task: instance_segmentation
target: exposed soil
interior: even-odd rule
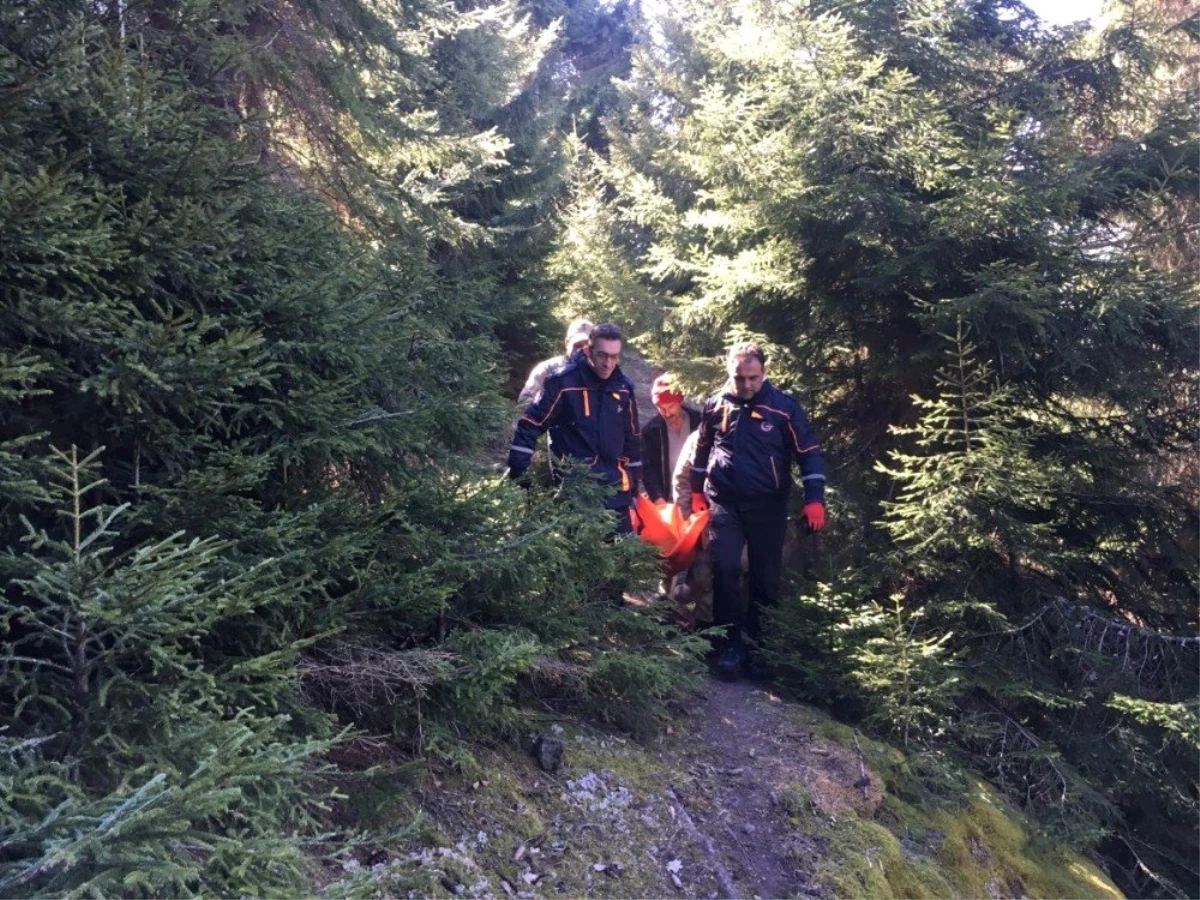
[[[502,749],[479,755],[483,776],[432,776],[416,791],[426,831],[386,855],[358,856],[327,872],[323,893],[341,894],[349,882],[370,881],[366,896],[559,897],[650,897],[727,898],[825,897],[832,894],[813,877],[813,865],[822,855],[824,839],[804,832],[793,812],[828,813],[858,808],[868,815],[880,801],[878,782],[872,775],[865,791],[857,785],[863,771],[854,752],[819,738],[803,724],[802,707],[785,703],[756,684],[709,679],[679,713],[666,735],[651,746],[579,726],[553,727],[561,749],[561,767],[551,773],[540,768],[533,753],[520,757]]]
[[[813,838],[796,830],[788,813],[797,801],[794,785],[804,786],[807,801],[816,805],[822,813],[834,815],[852,810],[870,816],[883,798],[879,783],[847,749],[821,741],[789,714],[789,706],[770,692],[748,682],[709,679],[702,695],[688,712],[694,735],[684,750],[691,761],[688,784],[677,793],[701,833],[711,839],[714,853],[709,862],[728,871],[731,880],[721,886],[723,895],[751,898],[821,896],[823,891],[806,865],[821,849]]]

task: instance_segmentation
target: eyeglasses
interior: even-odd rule
[[[599,350],[593,349],[591,355],[594,361],[602,364],[610,361],[616,364],[620,362],[620,353],[610,354]]]

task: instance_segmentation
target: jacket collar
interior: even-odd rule
[[[748,403],[751,405],[756,405],[762,401],[773,388],[769,380],[765,378],[758,392],[748,401],[744,401],[738,397],[737,393],[732,381],[728,379],[722,389],[722,398],[731,403],[737,405],[744,403]]]

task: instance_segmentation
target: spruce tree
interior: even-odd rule
[[[1158,883],[1135,876],[1124,883],[1136,890],[1191,884],[1175,828],[1190,814],[1172,805],[1174,826],[1154,826],[1137,808],[1157,777],[1175,799],[1189,795],[1184,780],[1153,764],[1132,734],[1182,749],[1183,720],[1151,726],[1156,717],[1145,707],[1138,718],[1107,686],[1105,673],[1126,672],[1123,647],[1097,670],[1099,635],[1123,617],[1146,631],[1130,631],[1130,658],[1165,660],[1135,693],[1146,702],[1182,703],[1192,709],[1197,680],[1188,674],[1196,625],[1194,287],[1179,250],[1194,239],[1190,210],[1196,176],[1194,79],[1188,83],[1184,57],[1193,50],[1188,22],[1133,7],[1098,36],[1076,29],[1048,29],[1025,11],[990,2],[901,6],[836,2],[679,4],[660,14],[621,88],[625,103],[610,119],[603,176],[593,195],[608,198],[598,222],[610,224],[592,244],[591,259],[624,253],[624,264],[607,268],[641,287],[647,347],[678,368],[683,357],[698,389],[718,380],[722,345],[736,336],[758,337],[770,351],[772,379],[798,394],[812,413],[835,473],[821,570],[835,578],[832,595],[882,602],[904,587],[904,608],[921,614],[928,640],[954,630],[953,654],[970,666],[1003,648],[1004,665],[992,668],[996,682],[966,697],[957,733],[975,760],[1011,785],[1034,773],[1046,785],[1071,783],[1079,790],[1037,792],[1031,805],[1064,823],[1095,824],[1132,845],[1148,842]],[[938,397],[944,334],[967,328],[990,383],[977,385],[977,412],[990,421],[969,451]],[[1015,775],[996,772],[1004,728],[1027,747],[1030,768]],[[938,427],[949,442],[919,449],[913,429]],[[811,643],[831,649],[845,644],[836,634]],[[1146,774],[1135,785],[1115,776],[1121,770]],[[927,484],[896,507],[897,492]],[[986,696],[986,714],[968,700]]]
[[[10,548],[0,562],[9,589],[0,603],[3,643],[6,724],[0,761],[5,829],[0,891],[13,896],[211,894],[302,890],[306,880],[302,837],[321,801],[309,791],[317,772],[310,760],[330,745],[324,738],[297,739],[288,717],[273,710],[292,680],[292,653],[236,657],[219,651],[213,636],[247,621],[257,610],[286,603],[294,588],[270,560],[229,577],[213,577],[223,566],[221,542],[174,534],[124,551],[120,541],[129,503],[114,507],[97,501],[106,484],[95,477],[103,447],[84,457],[73,447],[46,460],[44,507],[56,524],[42,529],[26,521],[21,550]]]
[[[650,569],[649,553],[601,540],[612,524],[566,496],[527,497],[472,459],[506,422],[488,299],[489,268],[465,251],[488,235],[460,209],[504,164],[505,140],[476,120],[483,113],[445,86],[463,60],[508,47],[516,68],[497,72],[498,83],[518,84],[531,63],[519,29],[465,49],[452,41],[490,20],[437,4],[79,4],[48,1],[0,9],[0,181],[0,293],[0,498],[7,571],[3,595],[8,653],[0,709],[14,822],[4,877],[12,892],[185,893],[304,892],[300,841],[313,838],[323,783],[316,757],[342,725],[457,754],[462,735],[514,733],[520,691],[545,688],[630,724],[653,721],[687,669],[668,630],[648,616],[619,617],[590,594],[600,579]],[[74,535],[56,513],[63,462],[51,447],[88,461],[68,487]],[[631,669],[654,680],[641,694],[623,695]],[[572,673],[548,687],[548,672]],[[279,863],[252,867],[258,853]]]

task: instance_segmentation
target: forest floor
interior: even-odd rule
[[[939,776],[922,775],[923,761],[864,737],[810,707],[786,701],[760,684],[709,677],[658,737],[642,742],[566,719],[547,721],[541,736],[563,752],[557,768],[547,772],[526,746],[474,750],[470,764],[457,773],[429,771],[404,801],[387,810],[393,822],[416,820],[410,833],[381,852],[345,857],[340,867],[327,870],[315,892],[328,896],[520,898],[581,897],[773,898],[778,897],[1120,897],[1119,893],[1091,862],[1041,841],[1032,826],[981,782],[965,775],[938,796]]]

